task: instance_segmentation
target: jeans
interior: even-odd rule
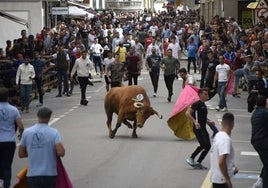
[[[193,63],[194,69],[194,73],[196,73],[196,58],[194,57],[188,57],[187,71],[189,74],[190,72],[190,67],[192,61]]]
[[[244,77],[243,76],[243,72],[244,74],[243,68],[241,68],[234,71],[234,81],[233,94],[237,94],[238,83],[239,83],[240,78]]]
[[[69,90],[69,86],[68,79],[67,71],[62,70],[58,70],[57,72],[58,82],[58,95],[62,95],[62,81],[64,84],[64,93],[65,91],[68,95]]]
[[[29,188],[56,188],[56,182],[57,176],[35,176],[31,177],[27,177],[27,181],[28,185]]]
[[[137,85],[138,81],[138,78],[139,74],[138,73],[134,73],[128,72],[128,85],[132,85],[132,78],[134,82],[134,85]]]
[[[30,99],[30,95],[32,91],[32,84],[21,84],[20,87],[20,92],[23,106],[26,108],[27,111],[29,109]]]
[[[159,68],[152,68],[150,74],[149,72],[151,80],[153,86],[154,92],[155,93],[157,93],[158,87],[159,76],[160,70]]]
[[[201,73],[200,88],[203,88],[204,86],[206,75],[207,67],[204,62],[203,64],[202,62]]]
[[[201,163],[208,153],[211,147],[209,135],[206,129],[195,129],[194,127],[194,132],[199,143],[199,145],[193,153],[192,152],[191,158],[194,159],[201,151],[201,153],[197,161],[197,162]]]
[[[175,78],[175,74],[170,74],[172,75],[164,75],[164,79],[166,86],[168,90],[168,97],[170,98],[173,94],[173,83]]]
[[[43,82],[42,78],[35,78],[35,81],[38,93],[39,97],[39,103],[43,104],[43,91],[42,90]]]
[[[96,73],[101,73],[103,69],[102,68],[102,61],[101,56],[94,56],[93,54],[93,60],[95,68]]]
[[[86,88],[89,82],[88,79],[88,77],[78,77],[78,81],[80,86],[81,92],[81,100],[85,100],[86,98]]]
[[[227,108],[226,100],[225,98],[226,86],[227,82],[218,82],[218,92],[220,100],[219,101],[218,106],[221,108],[225,107]]]
[[[5,188],[9,188],[10,186],[11,177],[12,171],[12,164],[15,151],[16,147],[16,146],[15,142],[0,142],[0,179],[3,179],[4,181],[4,186]]]

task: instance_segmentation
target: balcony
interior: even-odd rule
[[[110,0],[106,0],[105,5],[105,6],[107,9],[122,10],[139,10],[143,9],[142,5],[142,1],[141,0],[139,1],[135,0],[137,1],[126,0],[128,1],[122,1]]]

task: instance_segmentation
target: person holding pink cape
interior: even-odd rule
[[[62,157],[65,155],[65,150],[63,146],[59,132],[54,128],[47,125],[50,119],[53,111],[46,107],[42,108],[37,111],[38,123],[28,128],[23,132],[20,145],[18,154],[20,158],[28,157],[27,183],[29,188],[44,188],[42,187],[56,188],[57,174],[57,156]]]

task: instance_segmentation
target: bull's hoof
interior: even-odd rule
[[[112,132],[110,132],[109,136],[112,140],[115,136],[116,135]]]
[[[132,134],[132,138],[138,138],[137,134]]]

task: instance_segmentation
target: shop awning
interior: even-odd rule
[[[91,7],[78,3],[72,2],[73,1],[68,1],[68,4],[71,6],[76,6],[83,9],[87,9]]]
[[[93,18],[94,16],[94,15],[82,9],[75,6],[69,6],[69,16],[78,16],[76,17],[83,16],[87,16],[89,18]]]
[[[0,11],[0,16],[1,16],[5,18],[15,22],[22,25],[26,26],[28,29],[28,22],[25,20],[16,16],[9,14],[3,11]]]
[[[252,2],[248,4],[247,7],[247,8],[252,9],[256,9],[258,5],[259,2]]]

